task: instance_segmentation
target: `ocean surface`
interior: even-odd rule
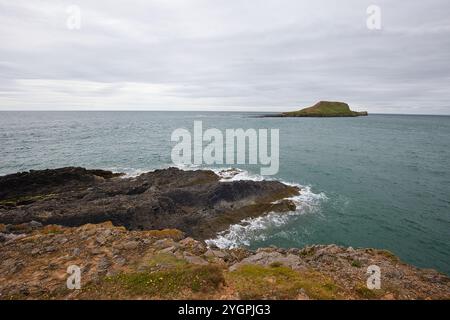
[[[175,143],[170,141],[172,131],[177,128],[186,128],[192,132],[194,120],[202,120],[204,128],[230,129],[235,128],[269,128],[280,129],[280,173],[270,178],[302,186],[302,195],[296,198],[297,210],[286,214],[272,213],[265,217],[246,221],[234,226],[211,241],[222,247],[247,246],[254,248],[271,245],[286,247],[300,247],[310,244],[336,244],[345,246],[382,248],[392,251],[404,261],[420,267],[434,268],[450,275],[450,117],[442,116],[375,115],[353,118],[260,118],[250,113],[188,112],[0,112],[0,175],[26,170],[74,166],[109,169],[131,175],[172,165],[171,150]],[[242,170],[234,179],[262,179],[258,166],[234,166]],[[217,171],[228,166],[212,168]]]

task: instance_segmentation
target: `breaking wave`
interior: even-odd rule
[[[294,201],[296,208],[294,211],[286,212],[272,212],[260,217],[244,219],[240,223],[232,225],[226,230],[218,234],[216,238],[206,240],[207,245],[214,245],[220,248],[235,248],[250,245],[252,241],[265,240],[270,234],[273,229],[282,227],[287,224],[295,217],[301,215],[319,212],[321,203],[327,200],[327,196],[323,193],[316,193],[312,192],[311,187],[298,184],[281,181],[285,184],[299,187],[301,190],[299,195],[287,199]],[[230,169],[211,169],[217,174],[222,177],[222,181],[252,180],[257,181],[264,180],[264,177],[239,169]]]
[[[287,224],[298,216],[306,214],[316,213],[320,212],[321,203],[329,198],[323,193],[316,193],[312,192],[311,187],[289,182],[281,181],[282,183],[300,188],[300,195],[289,198],[287,198],[295,203],[297,209],[287,212],[271,212],[260,217],[243,219],[240,223],[232,225],[226,230],[218,234],[215,238],[206,240],[207,245],[214,245],[220,248],[235,248],[250,245],[252,241],[262,241],[272,234],[272,230],[280,228]],[[211,170],[220,177],[222,182],[230,181],[249,180],[255,181],[270,180],[277,180],[277,179],[254,174],[242,169],[234,168],[213,168],[188,165],[184,166],[176,166],[183,170]],[[124,177],[136,177],[144,173],[153,171],[157,169],[168,168],[163,166],[159,168],[148,169],[120,168],[108,168],[109,171],[125,173]]]

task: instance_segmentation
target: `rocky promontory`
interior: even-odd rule
[[[271,211],[289,211],[296,208],[289,198],[303,191],[276,181],[229,181],[209,170],[185,171],[172,168],[145,173],[137,177],[127,177],[107,171],[78,168],[63,168],[51,170],[32,171],[0,177],[0,299],[450,299],[450,278],[433,270],[422,270],[401,262],[396,256],[386,250],[344,248],[334,245],[317,245],[304,248],[263,248],[253,251],[244,248],[223,249],[208,245],[203,241],[245,218],[262,215]],[[381,289],[367,288],[368,266],[377,265],[381,271]],[[79,289],[67,288],[68,270],[74,266],[80,269],[81,280]]]
[[[98,223],[110,221],[117,226],[123,226],[130,230],[146,230],[170,228],[176,228],[197,239],[211,238],[219,232],[225,230],[230,224],[237,223],[245,218],[258,216],[271,211],[287,211],[295,209],[295,205],[287,198],[298,195],[300,189],[274,181],[225,181],[218,175],[209,170],[186,171],[174,168],[152,171],[139,176],[126,178],[108,171],[69,167],[59,169],[24,172],[0,177],[0,223],[18,225],[32,221],[44,224],[55,224],[72,227],[90,223]]]

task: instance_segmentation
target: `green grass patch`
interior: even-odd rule
[[[377,299],[381,298],[384,294],[385,293],[384,290],[380,289],[371,289],[367,288],[367,286],[363,284],[361,284],[356,286],[355,291],[358,295],[360,298],[367,299]]]
[[[244,265],[237,270],[228,274],[229,280],[235,287],[242,299],[295,299],[302,290],[311,298],[316,299],[334,299],[338,298],[338,288],[332,279],[326,277],[316,272],[309,271],[305,272],[294,271],[290,268],[282,266],[274,266],[266,267],[255,265]]]
[[[152,256],[148,262],[148,266],[151,268],[174,268],[183,267],[188,265],[188,263],[185,259],[177,258],[174,254],[168,253],[159,253],[153,256]]]
[[[188,265],[190,266],[180,267],[168,270],[153,272],[127,273],[119,274],[111,277],[107,277],[104,284],[107,290],[110,289],[122,291],[123,290],[132,296],[144,296],[166,298],[173,298],[178,296],[187,290],[194,292],[210,293],[216,291],[225,281],[222,269],[217,266],[211,265],[202,266]]]

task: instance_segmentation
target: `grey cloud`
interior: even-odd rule
[[[89,98],[95,99],[95,109],[108,109],[127,108],[146,109],[179,109],[284,110],[303,106],[322,99],[343,100],[373,112],[450,114],[450,23],[446,14],[450,8],[450,2],[442,0],[420,1],[377,1],[382,10],[382,31],[370,31],[365,26],[367,6],[373,1],[351,0],[339,3],[329,0],[314,1],[208,1],[204,0],[140,1],[76,1],[82,11],[82,29],[70,32],[65,26],[67,1],[0,1],[0,109],[85,109],[91,106]]]

